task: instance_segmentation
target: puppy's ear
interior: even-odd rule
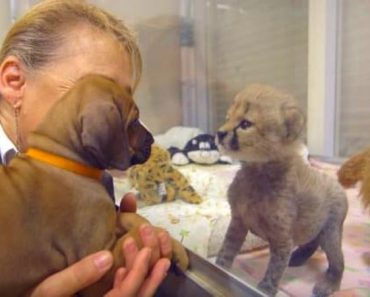
[[[284,120],[285,129],[286,131],[285,136],[286,140],[291,141],[293,141],[297,139],[302,133],[304,128],[304,124],[305,122],[303,114],[300,109],[296,106],[290,104],[286,104],[282,106],[282,112]]]
[[[93,100],[84,106],[80,112],[81,140],[84,152],[91,164],[101,169],[111,168],[122,169],[126,169],[129,165],[130,156],[129,155],[129,150],[128,137],[124,127],[124,122],[118,109],[113,101],[101,100]]]

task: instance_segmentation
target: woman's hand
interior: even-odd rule
[[[125,258],[127,264],[125,268],[122,267],[117,270],[114,281],[113,289],[104,296],[107,297],[148,297],[153,296],[159,286],[166,276],[171,262],[166,258],[161,258],[156,262],[150,271],[150,265],[152,253],[152,249],[145,247],[139,251],[134,240],[131,237],[125,240],[123,246],[123,251]]]
[[[151,258],[151,262],[153,265],[161,258],[166,258],[171,259],[173,254],[173,243],[171,238],[168,232],[160,228],[156,228],[149,223],[146,219],[139,215],[134,213],[136,210],[136,196],[132,193],[127,193],[122,199],[119,211],[122,213],[119,221],[125,233],[131,229],[135,229],[136,231],[135,239],[141,242],[140,246],[144,247],[148,247],[152,249]]]
[[[86,257],[65,269],[57,273],[50,276],[37,286],[31,294],[30,297],[63,297],[72,296],[82,289],[96,282],[110,269],[113,263],[113,259],[112,254],[108,251],[101,251]]]
[[[157,235],[151,225],[145,224],[140,227],[140,236],[144,246],[140,251],[134,240],[130,237],[123,242],[123,252],[125,259],[126,267],[121,267],[116,271],[113,288],[105,295],[108,297],[145,296],[152,296],[165,277],[171,262],[164,257],[172,253],[172,247],[171,240],[167,232],[162,232]],[[78,292],[99,280],[111,267],[113,263],[113,259],[112,254],[108,251],[101,251],[86,257],[67,268],[47,278],[32,291],[30,297],[63,297],[72,296]],[[128,192],[122,200],[120,207],[120,212],[136,212],[136,199],[134,194]],[[150,264],[154,259],[154,266],[150,269]]]
[[[162,258],[158,260],[150,272],[151,249],[146,247],[139,251],[133,238],[127,238],[123,244],[123,251],[126,263],[128,263],[127,267],[122,267],[117,270],[115,275],[113,289],[104,296],[109,297],[133,297],[137,296],[144,297],[148,297],[153,296],[159,286],[166,276],[171,262],[167,258]],[[84,288],[96,282],[109,270],[113,263],[113,259],[111,253],[107,251],[102,251],[86,257],[66,269],[51,276],[42,282],[32,293],[29,297],[63,297],[72,296]]]

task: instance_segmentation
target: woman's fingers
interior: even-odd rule
[[[123,281],[125,277],[127,274],[128,270],[126,268],[122,267],[121,267],[119,268],[118,268],[115,274],[113,288],[118,288]]]
[[[172,241],[170,236],[168,232],[166,231],[160,231],[158,234],[159,243],[160,249],[161,257],[166,257],[164,258],[172,259],[173,247]]]
[[[136,243],[132,237],[128,237],[128,238],[124,240],[123,245],[123,253],[125,260],[125,265],[126,269],[130,270],[133,266],[137,255],[138,253],[138,248]]]
[[[152,256],[151,263],[153,264],[161,258],[161,252],[160,243],[157,235],[154,230],[154,227],[148,224],[144,224],[140,226],[139,231],[142,242],[144,247],[149,247],[152,251]]]
[[[105,297],[137,297],[138,293],[141,289],[148,274],[151,255],[151,250],[148,248],[144,248],[139,251],[135,257],[135,260],[131,269],[126,271],[124,276],[116,276],[116,280],[121,279],[121,282],[105,295]]]
[[[60,297],[71,296],[86,287],[94,283],[102,277],[110,268],[113,262],[113,258],[111,253],[107,251],[102,251],[86,257],[69,267],[47,278],[39,285],[35,289],[30,296],[33,297]]]
[[[155,264],[150,274],[145,281],[140,290],[138,294],[139,297],[150,297],[154,295],[160,285],[167,275],[168,270],[170,266],[170,262],[167,258],[162,258]]]

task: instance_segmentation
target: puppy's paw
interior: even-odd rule
[[[258,289],[259,289],[263,292],[267,294],[268,296],[272,296],[272,297],[276,295],[277,293],[277,288],[269,282],[262,280],[258,285]]]
[[[181,243],[174,239],[172,239],[173,253],[172,260],[176,265],[178,267],[183,271],[185,271],[189,266],[189,260],[188,255],[184,247]]]
[[[129,236],[133,237],[140,249],[143,245],[140,233],[140,226],[144,224],[150,224],[148,220],[141,216],[135,213],[119,213],[117,220],[117,228],[119,233],[124,233],[126,237]],[[182,244],[175,239],[171,238],[172,250],[172,256],[171,260],[181,269],[184,271],[188,268],[189,264],[189,259],[186,251]],[[161,232],[165,231],[164,229],[154,226],[155,231],[157,235]]]
[[[116,227],[124,234],[131,230],[139,228],[142,224],[150,224],[148,220],[134,212],[119,212],[117,218]]]

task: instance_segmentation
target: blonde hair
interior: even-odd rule
[[[69,27],[85,23],[110,35],[122,45],[129,55],[131,63],[132,75],[135,89],[140,79],[142,70],[142,58],[133,32],[120,20],[105,11],[82,0],[45,0],[35,6],[14,24],[6,36],[0,51],[0,64],[8,56],[13,55],[19,58],[24,64],[29,71],[36,70],[40,68],[52,60],[59,46],[62,45],[67,35],[66,33]]]

